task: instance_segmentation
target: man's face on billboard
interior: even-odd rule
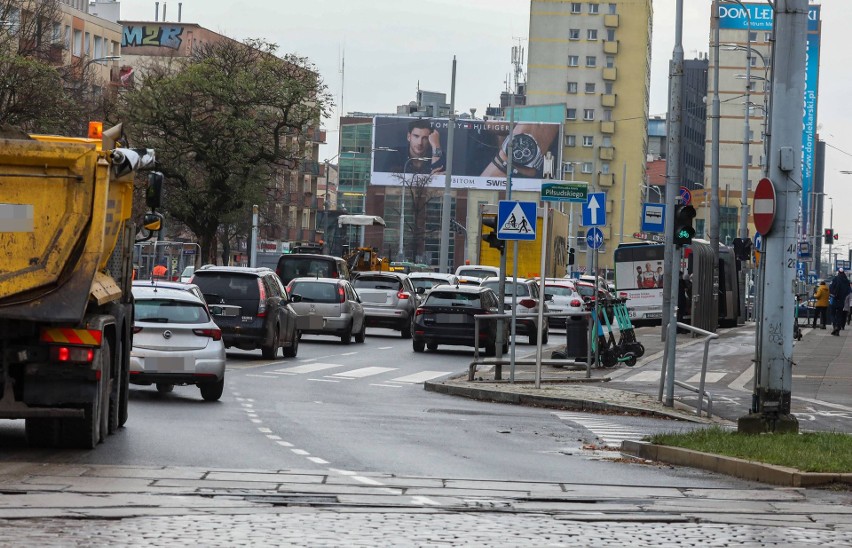
[[[410,157],[423,157],[427,156],[430,148],[429,137],[431,130],[426,128],[414,128],[408,134],[409,147]]]

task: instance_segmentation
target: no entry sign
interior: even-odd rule
[[[756,231],[765,237],[770,232],[774,221],[776,208],[776,196],[773,183],[767,178],[763,178],[759,182],[754,191],[753,208],[753,216]]]

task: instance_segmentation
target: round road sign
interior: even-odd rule
[[[690,205],[692,197],[691,191],[687,187],[681,186],[679,192],[681,199],[681,205]]]
[[[755,227],[756,231],[765,237],[770,232],[775,218],[776,202],[776,196],[773,183],[767,178],[763,178],[759,182],[755,189],[752,209]]]

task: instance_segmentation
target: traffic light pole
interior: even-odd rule
[[[738,420],[738,430],[745,433],[782,432],[798,432],[798,421],[791,413],[792,363],[795,301],[792,291],[796,265],[798,235],[796,226],[801,198],[801,133],[803,129],[802,102],[805,85],[808,0],[776,0],[774,26],[775,47],[779,55],[775,56],[771,87],[772,93],[771,125],[773,133],[769,154],[769,177],[776,189],[774,223],[763,239],[765,265],[770,257],[774,268],[766,268],[762,299],[762,310],[758,336],[760,352],[753,410]]]

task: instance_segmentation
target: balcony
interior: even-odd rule
[[[614,160],[614,147],[601,147],[599,150],[599,160]]]
[[[320,170],[318,162],[311,160],[302,160],[299,164],[299,171],[305,174],[315,176],[319,176]]]
[[[614,185],[614,174],[610,173],[605,174],[601,173],[598,177],[598,185],[601,187],[610,187]]]
[[[615,131],[615,122],[611,121],[601,121],[600,131],[604,134],[613,134]]]
[[[601,106],[606,107],[612,108],[616,106],[616,94],[602,94],[601,97]]]
[[[604,41],[603,46],[603,50],[605,54],[611,54],[613,55],[618,53],[618,41]]]
[[[617,69],[613,67],[614,68],[604,68],[602,74],[603,79],[607,81],[612,81],[616,80],[617,76]]]
[[[608,14],[604,16],[604,26],[608,28],[617,28],[619,25],[619,14]]]

